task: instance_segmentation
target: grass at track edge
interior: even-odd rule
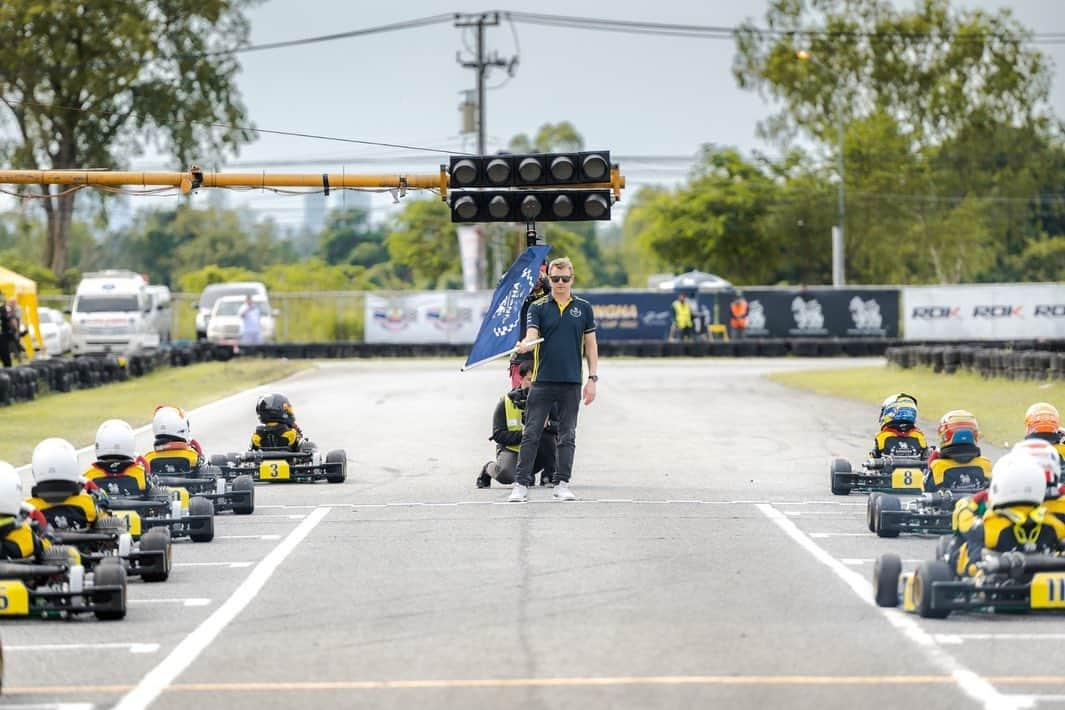
[[[906,369],[891,365],[879,367],[855,368],[774,373],[766,376],[774,382],[827,395],[870,403],[867,427],[871,433],[876,431],[880,404],[887,395],[901,391],[914,395],[918,399],[920,419],[933,423],[931,430],[924,429],[930,443],[936,440],[934,425],[945,412],[954,409],[966,409],[975,414],[980,424],[982,440],[997,446],[1010,445],[1024,437],[1024,412],[1033,402],[1048,401],[1061,410],[1065,409],[1065,382],[1022,382],[999,378],[985,379],[976,374],[961,372],[951,375],[934,373],[930,368],[914,368]]]
[[[160,369],[145,376],[94,388],[66,393],[48,393],[35,400],[0,408],[0,459],[17,466],[29,462],[33,449],[41,439],[56,436],[65,438],[79,448],[93,443],[96,430],[102,421],[112,418],[124,419],[134,427],[149,423],[156,405],[173,404],[189,410],[255,386],[275,381],[314,366],[314,361],[235,359],[225,362],[208,362],[182,367]]]

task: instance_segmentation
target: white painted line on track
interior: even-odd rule
[[[82,643],[60,644],[12,645],[4,645],[3,652],[31,652],[44,651],[49,652],[87,650],[127,650],[131,653],[155,653],[159,648],[159,643],[133,643],[112,642],[108,643]]]
[[[132,604],[179,604],[188,607],[193,607],[206,606],[210,604],[211,600],[207,598],[161,598],[159,599],[129,599],[127,603]]]
[[[856,511],[784,511],[786,515],[791,517],[812,516],[853,516]]]
[[[216,535],[214,539],[248,539],[271,540],[277,540],[281,539],[281,535],[277,534],[265,534],[263,535]]]
[[[1052,633],[961,633],[933,634],[936,642],[942,644],[958,645],[968,641],[992,641],[1007,640],[1044,641],[1065,640],[1065,633]]]
[[[256,514],[249,516],[234,516],[225,518],[225,522],[240,522],[253,523],[267,519],[296,520],[301,520],[306,517],[306,513],[294,514],[268,514]]]
[[[184,639],[126,695],[114,706],[114,710],[140,710],[149,706],[167,686],[185,671],[222,631],[256,596],[285,559],[329,512],[327,508],[318,508],[313,511],[268,554],[255,567],[249,575],[226,601]]]
[[[878,610],[888,622],[918,646],[933,665],[954,678],[960,690],[972,699],[982,703],[985,708],[996,710],[1029,707],[1033,704],[1030,698],[1023,696],[1012,696],[1001,693],[989,682],[965,666],[937,644],[933,636],[924,630],[916,621],[897,609],[887,609],[876,606],[871,585],[863,576],[849,568],[818,545],[786,516],[771,505],[757,504],[756,508],[794,541],[832,571],[857,595],[860,600]]]
[[[569,503],[606,504],[703,505],[724,505],[729,506],[767,504],[776,506],[815,505],[825,505],[867,507],[865,502],[849,502],[829,500],[806,500],[784,501],[765,499],[712,500],[698,499],[605,499],[583,498]],[[422,507],[507,504],[505,499],[441,501],[406,501],[375,503],[323,503],[318,505],[304,504],[280,504],[256,505],[256,510],[275,509],[303,509],[326,508],[365,509],[378,509],[400,507]],[[531,498],[527,503],[557,503],[558,501],[546,498],[540,500]],[[820,513],[806,513],[809,515],[826,514],[844,514],[825,511]],[[257,515],[247,519],[252,520],[265,516]],[[508,490],[502,487],[501,491]]]
[[[216,562],[191,562],[173,563],[173,567],[209,567],[216,566],[232,568],[244,568],[249,567],[254,563],[250,561],[227,562],[221,561]]]
[[[8,704],[6,703],[2,706],[7,710],[93,710],[94,706],[92,703],[59,703],[37,704]]]

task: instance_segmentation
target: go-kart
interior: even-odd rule
[[[923,491],[923,480],[926,458],[885,455],[881,457],[868,459],[863,463],[858,471],[854,471],[850,463],[846,459],[837,458],[832,461],[830,467],[830,478],[831,492],[836,495],[847,495],[852,491],[866,492],[877,491],[884,491],[901,493],[908,492],[918,493]]]
[[[183,488],[193,495],[207,499],[212,503],[215,513],[231,511],[238,515],[247,515],[254,512],[254,479],[249,475],[240,475],[227,479],[217,467],[205,464],[197,467],[190,465],[189,461],[182,457],[156,457],[151,460],[151,472],[162,486]]]
[[[90,574],[78,561],[78,552],[67,547],[57,545],[46,550],[40,563],[28,561],[0,561],[0,617],[38,616],[48,618],[68,618],[79,614],[92,613],[100,620],[118,620],[126,616],[126,572],[120,560],[114,558],[102,561]]]
[[[162,582],[168,579],[172,563],[170,532],[165,528],[151,529],[134,541],[132,535],[128,532],[126,519],[117,515],[98,518],[90,529],[78,530],[53,530],[51,535],[62,544],[74,547],[79,551],[83,566],[89,570],[95,570],[102,563],[116,559],[123,563],[128,576],[139,577],[146,582]]]
[[[902,574],[900,557],[895,554],[882,554],[874,565],[873,585],[876,604],[882,607],[896,607],[901,603],[904,609],[926,618],[944,618],[954,611],[983,610],[1008,611],[1065,611],[1065,557],[1042,553],[1009,552],[998,554],[984,551],[984,559],[975,564],[980,573],[973,577],[959,577],[944,559],[923,561],[913,573]]]
[[[870,493],[867,503],[866,519],[869,530],[884,538],[898,537],[900,533],[923,534],[927,535],[951,533],[953,529],[952,520],[954,508],[957,501],[966,496],[971,495],[982,489],[969,487],[942,490],[923,494],[913,499],[904,501],[900,497],[877,491]]]
[[[330,483],[342,483],[346,480],[347,466],[346,450],[331,450],[323,457],[316,445],[309,441],[303,441],[299,451],[267,448],[240,453],[231,453],[215,455],[210,458],[210,465],[217,468],[223,477],[230,479],[245,475],[251,475],[255,481],[280,482],[310,482],[325,480]]]
[[[150,485],[144,492],[110,495],[109,508],[113,514],[126,519],[129,532],[135,541],[152,529],[165,528],[173,539],[188,538],[194,542],[210,542],[214,537],[214,511],[212,502],[201,496],[192,496],[183,488],[167,488]]]

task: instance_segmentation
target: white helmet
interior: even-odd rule
[[[0,462],[0,515],[15,517],[20,514],[23,501],[22,483],[21,478],[13,466],[5,462]]]
[[[122,420],[112,419],[102,423],[97,430],[95,442],[95,452],[98,459],[106,457],[117,457],[131,459],[136,458],[136,449],[134,432],[130,424]]]
[[[153,418],[153,432],[155,436],[165,435],[179,438],[186,442],[190,441],[191,434],[189,421],[183,410],[174,406],[165,405],[157,408]]]
[[[60,480],[75,482],[79,481],[82,472],[79,466],[77,454],[72,444],[62,438],[49,438],[40,442],[33,451],[31,467],[34,481],[38,483],[49,481]]]
[[[1008,505],[1019,504],[1039,505],[1044,500],[1046,489],[1046,476],[1043,466],[1033,456],[1011,451],[993,465],[992,474],[988,497],[990,507],[995,508]]]
[[[1061,458],[1055,447],[1047,441],[1040,439],[1026,439],[1019,442],[1013,447],[1012,451],[1032,456],[1041,466],[1045,472],[1047,486],[1056,485],[1060,482],[1061,468]]]

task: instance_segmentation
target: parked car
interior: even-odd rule
[[[214,342],[236,340],[243,340],[243,319],[241,314],[246,301],[246,296],[225,296],[215,301],[207,326],[207,341]],[[260,329],[262,342],[272,342],[274,338],[275,319],[270,311],[268,302],[264,299],[252,297],[254,302],[258,306],[260,313]]]
[[[147,289],[151,302],[152,311],[150,320],[159,336],[160,342],[167,343],[171,341],[172,320],[171,297],[171,290],[166,285],[149,285]]]
[[[274,330],[273,321],[276,313],[270,309],[268,295],[265,285],[261,282],[230,282],[208,285],[203,291],[194,307],[197,311],[195,326],[198,340],[208,339],[208,326],[215,303],[222,297],[252,295],[258,302],[261,298],[260,306],[263,310],[262,316],[263,320],[262,328],[265,336],[268,321],[272,340],[272,334]]]
[[[43,337],[46,351],[49,356],[56,357],[69,352],[72,348],[72,328],[60,311],[50,308],[38,308],[38,315],[42,337]]]

